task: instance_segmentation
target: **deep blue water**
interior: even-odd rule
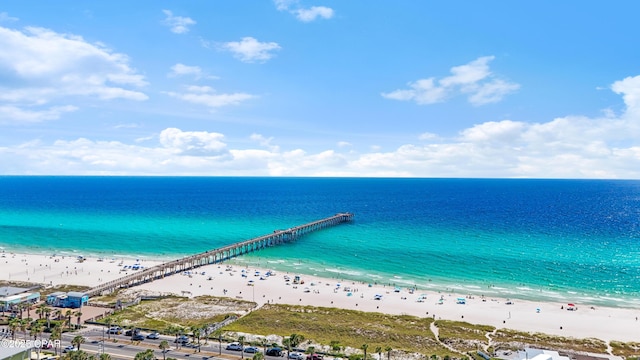
[[[294,243],[261,251],[235,260],[281,270],[374,282],[391,283],[445,291],[449,289],[471,293],[533,299],[566,301],[640,308],[640,181],[564,180],[426,179],[330,178],[76,177],[11,177],[0,177],[0,246],[9,251],[97,254],[105,256],[138,256],[172,258],[221,246],[347,211],[355,213],[355,222],[310,234]]]

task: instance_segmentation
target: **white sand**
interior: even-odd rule
[[[288,275],[292,281],[295,274],[278,273],[262,280],[255,273],[265,274],[265,269],[244,268],[225,264],[203,266],[189,275],[175,275],[139,286],[138,288],[161,292],[171,292],[178,295],[197,296],[202,295],[225,296],[253,301],[262,304],[269,302],[275,303],[335,307],[365,311],[375,311],[392,314],[405,314],[439,319],[458,320],[530,332],[537,332],[579,338],[596,338],[604,340],[637,341],[640,333],[640,309],[628,309],[597,307],[593,308],[588,304],[577,304],[577,311],[566,311],[566,304],[554,303],[541,303],[514,299],[512,304],[507,304],[505,299],[475,297],[466,299],[464,295],[442,294],[431,291],[410,293],[406,287],[395,293],[393,288],[343,281],[338,288],[336,280],[302,276],[305,284],[294,285],[285,281],[284,276]],[[137,259],[103,259],[89,258],[80,263],[75,257],[56,257],[6,253],[4,258],[0,258],[0,277],[4,280],[40,282],[54,285],[63,284],[94,285],[117,278],[126,274],[121,268],[125,265],[133,265]],[[148,268],[158,263],[154,261],[141,259],[140,264]],[[457,304],[457,297],[465,298],[467,304]],[[421,294],[427,295],[425,301],[417,301]],[[382,295],[382,300],[373,300],[376,294]],[[247,277],[242,277],[242,270],[246,271]],[[253,286],[248,286],[249,280],[253,280]],[[343,291],[347,286],[352,291]]]
[[[127,258],[99,258],[87,258],[81,263],[76,256],[20,254],[5,252],[0,254],[0,279],[12,281],[22,281],[40,283],[47,285],[59,285],[63,284],[93,286],[133,273],[134,270],[122,271],[124,265],[133,265],[137,263],[145,267],[151,267],[161,262],[143,259]]]

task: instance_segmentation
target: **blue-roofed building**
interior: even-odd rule
[[[36,291],[32,291],[28,288],[22,288],[6,286],[7,287],[0,287],[0,311],[10,311],[16,308],[16,306],[22,303],[34,304],[40,301],[40,293]]]
[[[66,307],[71,308],[79,308],[87,304],[89,299],[89,297],[86,293],[78,292],[68,292],[67,295]]]
[[[66,299],[66,292],[55,292],[48,295],[47,294],[46,303],[49,305],[55,307],[64,307],[64,306]]]
[[[56,292],[48,295],[46,301],[50,306],[68,308],[80,308],[88,303],[89,297],[86,293],[78,292]]]

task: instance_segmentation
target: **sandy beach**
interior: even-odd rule
[[[301,275],[302,284],[292,284],[296,275],[279,272],[267,276],[268,269],[260,269],[224,264],[202,266],[189,274],[175,275],[136,287],[140,289],[192,297],[202,295],[224,296],[258,302],[258,304],[273,303],[335,307],[365,311],[374,311],[392,314],[403,314],[440,319],[458,320],[504,328],[579,338],[598,338],[604,340],[637,341],[640,330],[640,309],[630,309],[594,307],[589,304],[575,304],[576,310],[567,310],[568,304],[534,302],[515,299],[485,298],[479,296],[399,288]],[[152,267],[160,260],[125,258],[87,258],[81,262],[74,256],[59,256],[16,254],[6,252],[0,259],[1,280],[36,282],[51,285],[69,284],[93,286],[140,270],[122,269],[126,266]]]

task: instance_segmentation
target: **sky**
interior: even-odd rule
[[[516,1],[214,0],[60,1],[1,0],[0,5],[0,175],[98,175],[513,178],[640,179],[640,54],[636,24],[640,1]]]

